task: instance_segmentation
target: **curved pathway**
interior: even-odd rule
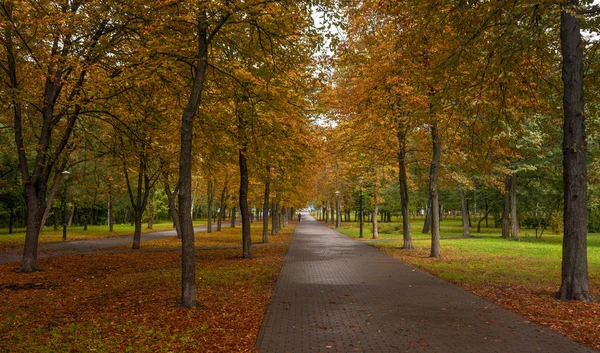
[[[543,352],[550,353],[591,352],[596,351],[573,342],[552,330],[535,325],[519,316],[471,294],[456,286],[387,255],[365,244],[351,239],[316,222],[312,217],[305,215],[297,227],[270,303],[256,344],[260,353],[353,352],[437,352],[441,353],[498,352]]]

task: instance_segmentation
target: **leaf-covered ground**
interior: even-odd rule
[[[251,352],[288,246],[275,246],[253,248],[254,259],[242,260],[240,249],[225,249],[197,251],[197,279],[199,308],[191,310],[179,308],[177,303],[180,292],[180,253],[175,251],[82,255],[67,255],[39,260],[44,271],[28,274],[14,273],[15,264],[0,264],[0,351],[21,352],[205,352]],[[292,228],[282,230],[283,237],[290,238]]]

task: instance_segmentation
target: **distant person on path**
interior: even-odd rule
[[[299,211],[298,216],[298,222],[300,222],[302,217],[301,213]]]

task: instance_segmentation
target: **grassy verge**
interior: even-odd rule
[[[574,340],[600,350],[600,303],[564,302],[554,299],[554,295],[559,289],[561,278],[562,235],[544,234],[543,239],[535,239],[532,230],[523,229],[519,241],[500,239],[500,230],[492,228],[484,229],[479,233],[471,229],[472,238],[462,238],[462,228],[459,220],[444,220],[441,227],[442,243],[442,259],[429,259],[430,237],[421,233],[422,222],[414,222],[412,226],[414,250],[402,250],[402,235],[398,232],[390,234],[380,234],[380,241],[370,241],[370,229],[367,237],[366,229],[371,225],[365,224],[365,240],[371,245],[390,255],[414,265],[460,286],[488,300],[517,313],[537,323],[554,329]],[[588,257],[590,278],[593,292],[600,296],[600,234],[588,234]],[[356,238],[358,233],[357,224],[344,224],[338,230],[347,235]]]
[[[132,235],[135,227],[127,224],[115,224],[113,232],[109,232],[108,225],[89,225],[88,230],[84,231],[82,226],[67,227],[67,241],[84,240],[121,236],[128,235]],[[10,235],[6,229],[0,229],[0,250],[9,250],[10,248],[23,247],[25,236],[25,229],[16,229]],[[62,242],[62,226],[55,230],[51,227],[45,227],[40,234],[39,244],[47,244],[51,243]],[[144,223],[142,227],[142,233],[147,233],[170,230],[174,230],[172,222],[154,223],[153,229],[148,229]],[[206,220],[198,220],[193,222],[195,226],[206,224]],[[227,220],[227,225],[230,223]]]
[[[180,292],[180,253],[172,252],[78,255],[68,255],[38,260],[45,271],[29,274],[12,273],[14,264],[0,265],[0,351],[25,352],[245,352],[251,352],[288,246],[253,248],[254,259],[243,260],[239,249],[197,251],[197,299],[202,307],[190,310],[180,308],[176,305]],[[293,229],[292,225],[284,228],[278,237],[290,240]]]

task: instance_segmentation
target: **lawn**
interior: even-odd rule
[[[127,224],[114,224],[114,232],[108,232],[108,225],[88,225],[88,230],[84,231],[82,226],[73,226],[67,228],[67,241],[104,238],[127,235],[133,235],[134,230],[134,226]],[[22,247],[24,243],[25,233],[25,228],[21,229],[15,229],[13,233],[9,234],[7,229],[0,229],[0,250],[6,250],[10,248]],[[39,244],[47,244],[51,243],[62,242],[63,231],[61,226],[56,230],[49,226],[44,228],[40,234]],[[154,224],[152,229],[148,229],[146,224],[142,224],[142,233],[146,233],[169,230],[173,230],[173,223],[169,221]],[[193,226],[206,225],[206,220],[195,220]],[[229,228],[229,220],[223,225]]]
[[[447,219],[441,222],[441,243],[442,259],[429,259],[430,235],[421,233],[423,219],[411,222],[414,250],[401,250],[402,240],[401,230],[390,234],[379,234],[379,240],[371,240],[371,224],[364,223],[364,241],[390,255],[419,267],[433,274],[456,284],[484,298],[526,317],[530,320],[552,328],[573,339],[596,349],[600,349],[600,303],[564,302],[554,299],[554,295],[559,289],[561,278],[562,235],[545,233],[541,239],[535,239],[535,230],[522,229],[519,240],[507,240],[500,237],[500,228],[482,228],[482,233],[477,233],[475,228],[471,229],[471,238],[462,238],[462,225],[460,220]],[[600,234],[588,234],[588,255],[590,279],[593,292],[600,296]],[[358,238],[358,223],[343,223],[338,230],[351,237]],[[380,224],[384,227],[395,228],[389,225]]]
[[[0,265],[0,351],[23,352],[245,352],[252,351],[268,303],[287,250],[287,246],[267,246],[253,248],[254,259],[243,260],[239,249],[200,250],[196,252],[197,266],[197,299],[201,306],[196,309],[183,309],[177,306],[180,290],[181,253],[174,251],[79,255],[69,255],[40,259],[39,263],[45,271],[28,274],[14,273],[14,264]],[[241,226],[232,230],[208,235],[215,238],[224,237],[223,243],[229,243],[234,237],[233,231],[237,232],[237,245],[241,242]],[[284,228],[273,240],[288,243],[295,225],[291,224]]]

